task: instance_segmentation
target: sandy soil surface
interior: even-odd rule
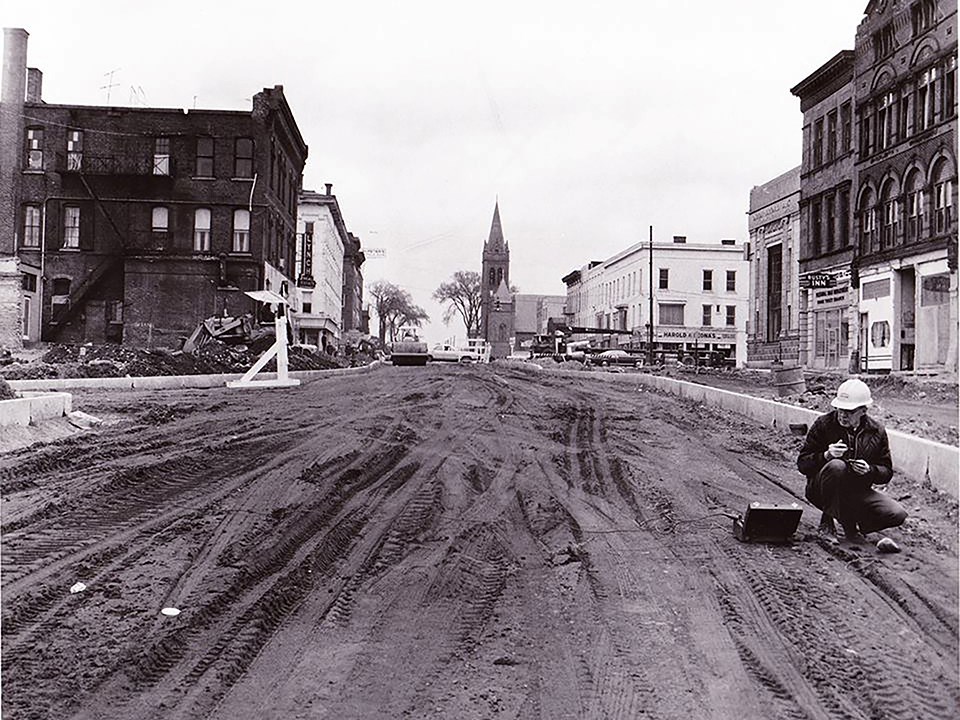
[[[813,532],[820,515],[802,500],[803,479],[793,465],[800,439],[638,387],[498,365],[382,368],[360,375],[319,380],[286,390],[77,391],[74,406],[105,420],[100,427],[0,456],[2,503],[2,698],[4,718],[591,718],[956,718],[960,713],[958,666],[957,501],[898,475],[889,489],[912,513],[905,526],[889,533],[905,550],[890,556],[831,542]],[[798,503],[804,510],[796,542],[786,545],[742,544],[733,537],[730,518],[753,501]]]

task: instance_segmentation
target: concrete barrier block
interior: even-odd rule
[[[68,393],[57,392],[39,394],[29,397],[30,403],[30,423],[35,424],[44,420],[62,417],[70,412],[72,396]]]
[[[31,400],[27,398],[19,398],[0,401],[0,427],[23,426],[28,426],[30,423]]]

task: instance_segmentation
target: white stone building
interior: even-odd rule
[[[742,245],[731,239],[712,243],[690,243],[685,236],[674,236],[670,242],[653,242],[653,351],[668,360],[715,353],[740,366],[746,361],[746,325],[748,305],[748,266]],[[600,346],[647,350],[650,333],[650,243],[640,242],[603,261],[594,261],[562,278],[567,286],[567,324],[572,327],[615,330],[621,333],[574,333],[575,339],[595,338]]]
[[[291,316],[297,336],[296,342],[315,345],[321,349],[332,349],[341,345],[341,333],[344,251],[349,236],[335,195],[331,194],[331,186],[327,184],[326,193],[305,190],[300,193],[298,209],[297,283],[301,302]]]

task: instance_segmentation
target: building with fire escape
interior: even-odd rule
[[[250,111],[193,110],[52,104],[42,101],[40,71],[30,69],[25,94],[5,101],[4,118],[15,117],[17,126],[2,134],[4,154],[15,170],[2,176],[4,200],[10,197],[13,245],[23,277],[22,331],[26,341],[119,342],[132,345],[178,347],[199,321],[214,315],[241,315],[258,309],[243,291],[269,289],[288,295],[296,311],[298,302],[293,281],[298,195],[308,150],[280,85],[254,94]],[[16,60],[3,68],[5,85],[26,74],[26,31],[7,29],[5,59]]]

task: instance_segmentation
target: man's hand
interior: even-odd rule
[[[859,475],[864,475],[870,471],[870,465],[865,460],[859,459],[849,461],[848,465],[852,471]]]
[[[842,440],[829,445],[825,452],[826,460],[842,458],[849,448]]]

